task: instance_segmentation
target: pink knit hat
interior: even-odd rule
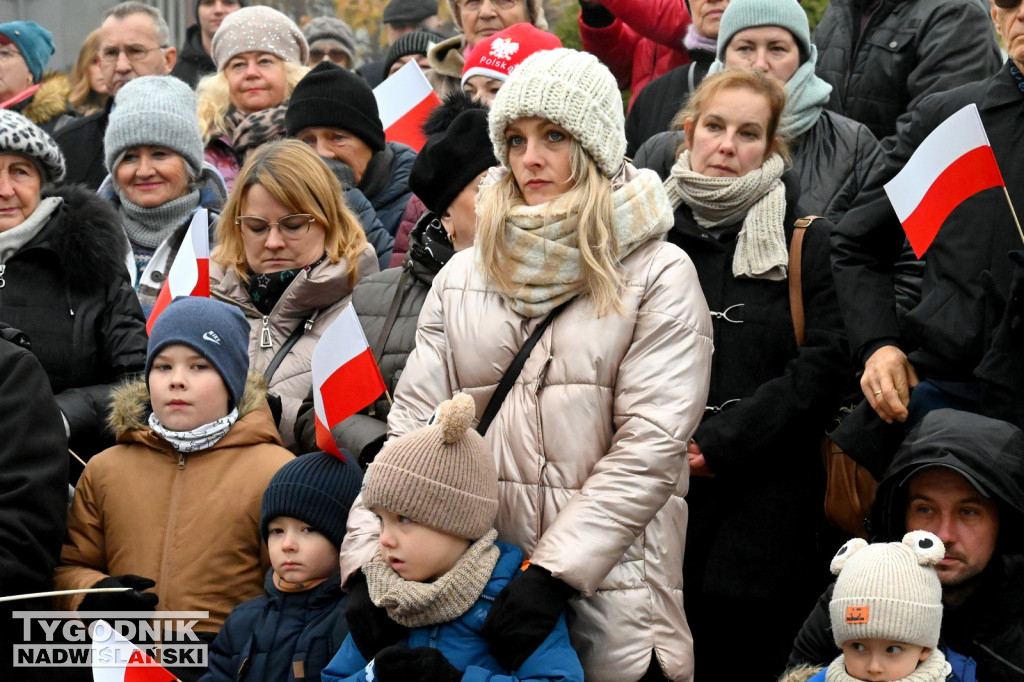
[[[556,35],[537,28],[531,24],[523,22],[509,27],[477,43],[466,58],[461,81],[463,87],[472,76],[481,75],[504,82],[523,60],[536,52],[554,49],[562,47],[562,43]]]

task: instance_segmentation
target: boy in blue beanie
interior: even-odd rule
[[[272,568],[265,579],[266,594],[244,603],[233,611],[210,649],[209,670],[201,682],[217,682],[241,679],[256,682],[298,679],[319,680],[322,671],[349,634],[345,616],[347,601],[340,588],[338,551],[345,534],[348,512],[363,483],[361,472],[350,455],[348,462],[321,452],[298,457],[276,473],[263,496],[260,529],[269,549]]]

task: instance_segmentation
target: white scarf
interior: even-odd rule
[[[155,413],[151,413],[149,419],[149,426],[158,435],[172,445],[175,450],[182,454],[192,453],[212,447],[227,433],[238,418],[238,411],[236,407],[227,416],[188,431],[176,431],[168,429],[160,422]]]
[[[37,235],[47,223],[54,212],[58,210],[63,201],[61,197],[50,197],[41,200],[32,213],[21,223],[0,233],[0,263],[4,263]]]
[[[734,276],[778,281],[786,279],[788,270],[788,251],[785,235],[786,198],[784,185],[780,179],[784,171],[784,162],[778,154],[772,154],[759,168],[739,177],[710,177],[693,171],[690,165],[690,150],[685,150],[679,157],[664,185],[674,208],[685,202],[691,209],[695,219],[700,226],[707,229],[734,224],[742,219],[742,227],[737,237],[732,267]]]

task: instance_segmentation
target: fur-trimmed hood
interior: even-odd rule
[[[152,411],[147,384],[143,377],[122,384],[111,395],[111,410],[107,418],[107,427],[119,439],[130,431],[149,430],[148,420],[149,415]],[[264,405],[267,392],[267,384],[263,376],[255,372],[249,371],[239,407],[239,420]]]
[[[75,116],[69,108],[67,101],[71,88],[67,77],[60,73],[50,72],[45,74],[40,82],[41,87],[33,95],[30,101],[21,112],[27,118],[38,125],[42,125],[63,114]]]
[[[117,277],[129,277],[125,262],[128,246],[116,212],[111,205],[86,187],[78,185],[63,185],[44,189],[42,197],[61,197],[63,201],[42,231],[23,248],[42,247],[53,251],[67,277],[71,289],[102,289]]]

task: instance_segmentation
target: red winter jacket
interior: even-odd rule
[[[682,41],[691,20],[684,0],[601,0],[601,4],[616,18],[610,25],[602,27],[587,26],[581,13],[579,24],[583,49],[594,54],[610,68],[622,90],[631,89],[630,108],[643,87],[652,80],[678,66],[691,62]]]

